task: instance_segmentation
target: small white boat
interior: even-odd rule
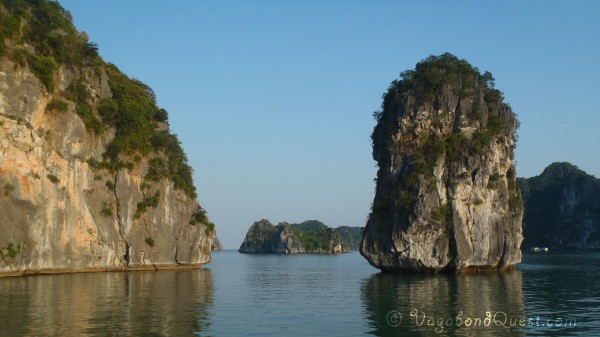
[[[546,247],[534,247],[530,249],[532,252],[549,252],[549,249]]]

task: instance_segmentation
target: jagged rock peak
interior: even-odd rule
[[[554,162],[544,169],[539,177],[543,179],[552,180],[567,177],[588,176],[588,174],[575,165],[567,162]]]
[[[513,162],[518,122],[509,105],[503,102],[503,94],[494,87],[494,79],[490,72],[481,73],[466,61],[447,53],[439,56],[432,56],[418,63],[415,69],[403,72],[400,79],[393,81],[383,97],[382,109],[373,114],[377,122],[372,135],[373,157],[378,164],[376,192],[361,246],[361,253],[375,267],[389,271],[428,271],[509,269],[521,261],[520,245],[522,240],[521,225],[523,208],[520,193],[516,185],[516,172]]]

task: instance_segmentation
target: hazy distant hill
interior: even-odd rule
[[[572,164],[563,162],[550,164],[541,175],[527,179],[519,178],[517,182],[521,190],[525,205],[523,228],[524,239],[523,248],[538,246],[555,248],[596,249],[600,248],[600,180],[588,174]]]

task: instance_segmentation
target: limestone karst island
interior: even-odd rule
[[[550,165],[538,176],[527,178],[518,178],[517,183],[523,194],[525,209],[523,222],[524,248],[546,247],[552,249],[600,249],[600,179],[588,174],[574,165],[566,162],[557,162]]]
[[[249,229],[244,240],[239,249],[239,253],[264,253],[287,254],[301,254],[305,253],[314,254],[328,254],[347,253],[357,249],[362,238],[364,228],[358,227],[341,226],[334,229],[327,226],[321,222],[316,220],[308,220],[298,224],[290,224],[286,222],[282,222],[275,226],[267,220],[263,219],[254,223]]]
[[[192,170],[178,139],[169,130],[167,111],[158,107],[152,89],[138,80],[129,78],[114,65],[105,62],[99,57],[96,45],[89,42],[86,34],[76,31],[67,12],[55,1],[13,1],[0,4],[0,152],[0,197],[2,208],[0,215],[0,276],[51,272],[107,270],[154,269],[188,266],[196,267],[210,261],[215,229],[196,199],[196,189],[192,180]]]
[[[497,270],[510,269],[521,261],[523,203],[516,182],[516,171],[513,162],[516,139],[515,134],[519,124],[509,105],[505,104],[501,92],[494,87],[494,79],[489,72],[483,73],[465,61],[447,53],[439,56],[432,56],[418,63],[415,69],[403,72],[400,79],[393,81],[384,96],[381,111],[374,113],[377,123],[372,134],[373,156],[378,165],[376,192],[360,251],[372,265],[386,271],[436,271]]]

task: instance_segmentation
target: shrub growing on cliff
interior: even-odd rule
[[[149,179],[155,182],[167,176],[174,184],[175,188],[183,191],[192,198],[196,198],[196,192],[192,177],[192,170],[187,161],[187,157],[184,152],[178,139],[167,131],[156,131],[156,122],[165,122],[168,115],[165,109],[159,109],[156,105],[154,93],[147,85],[136,79],[130,79],[119,71],[114,65],[109,65],[107,69],[109,76],[114,103],[102,102],[101,116],[109,116],[106,120],[115,120],[116,133],[107,150],[105,158],[110,161],[117,161],[120,155],[133,155],[138,154],[147,155],[152,152],[161,152],[165,155],[167,160],[152,159]],[[115,105],[118,110],[115,114]]]
[[[52,183],[57,184],[60,180],[56,175],[52,174],[47,174],[47,177]]]
[[[447,223],[451,223],[453,216],[451,204],[447,203],[436,209],[432,210],[431,214],[433,219],[437,221],[439,221],[443,220]]]
[[[191,225],[194,225],[208,222],[208,218],[206,214],[206,211],[201,207],[199,207],[192,215],[190,222]]]
[[[162,108],[158,110],[155,115],[155,120],[158,122],[167,122],[168,118],[168,113],[164,108],[163,110]]]
[[[523,207],[523,201],[520,195],[512,194],[509,197],[509,209],[514,212],[518,210],[522,207]]]
[[[81,118],[87,130],[91,131],[96,134],[102,133],[105,129],[104,124],[98,119],[94,113],[91,105],[86,103],[81,103],[76,105],[76,112]]]
[[[177,189],[181,189],[189,196],[195,198],[196,194],[192,176],[193,171],[187,162],[187,157],[183,150],[180,142],[175,135],[170,134],[166,131],[161,131],[154,134],[151,138],[152,146],[158,151],[162,151],[167,156],[168,160],[167,164],[168,168],[169,177]]]
[[[15,189],[15,188],[12,184],[8,183],[4,185],[4,195],[7,196],[11,194]]]
[[[149,166],[146,175],[145,179],[152,181],[157,182],[164,178],[169,177],[169,170],[167,164],[163,158],[157,157],[152,157],[148,162]]]
[[[152,247],[154,247],[155,243],[154,239],[151,237],[146,237],[145,242],[148,245]]]
[[[107,202],[103,202],[102,208],[101,211],[101,215],[105,217],[111,217],[114,215],[113,212],[113,207],[111,203]]]
[[[105,183],[106,188],[110,190],[111,191],[113,191],[115,188],[116,187],[114,182],[110,180],[107,180]]]
[[[135,216],[136,219],[139,219],[143,213],[145,213],[149,207],[153,208],[157,207],[160,200],[160,191],[157,191],[153,196],[149,197],[145,197],[142,202],[138,202],[136,211]]]
[[[49,56],[37,55],[31,55],[28,63],[33,74],[39,79],[49,92],[53,91],[55,87],[54,78],[55,73],[58,68],[57,64],[53,58]]]
[[[1,42],[4,43],[4,40],[8,38],[9,39],[15,38],[19,34],[20,28],[20,20],[17,15],[13,15],[6,13],[0,11],[0,21],[2,24],[0,27],[0,32]]]
[[[4,40],[5,40],[4,34],[0,33],[0,57],[2,57],[6,55],[7,53],[7,48]]]
[[[215,229],[215,224],[211,222],[207,222],[206,226],[205,233],[206,236],[210,236],[210,234],[214,233]]]
[[[79,79],[72,82],[66,90],[68,98],[73,101],[80,104],[83,103],[90,103],[92,99],[91,94],[87,86],[83,80]]]
[[[104,123],[110,126],[116,126],[119,120],[119,115],[118,104],[111,98],[107,97],[99,100],[97,104],[97,109],[99,114],[101,118]]]
[[[14,48],[11,53],[10,57],[13,61],[15,63],[15,67],[20,68],[24,67],[29,64],[28,63],[29,58],[30,60],[30,55],[28,51],[23,48]]]
[[[68,104],[64,101],[60,99],[53,97],[51,101],[47,104],[46,109],[47,112],[60,112],[58,113],[66,112],[68,109]]]
[[[0,247],[0,261],[5,264],[11,264],[16,257],[23,251],[27,248],[25,242],[21,242],[17,244],[16,245],[11,242],[10,242],[6,245],[8,246]]]

